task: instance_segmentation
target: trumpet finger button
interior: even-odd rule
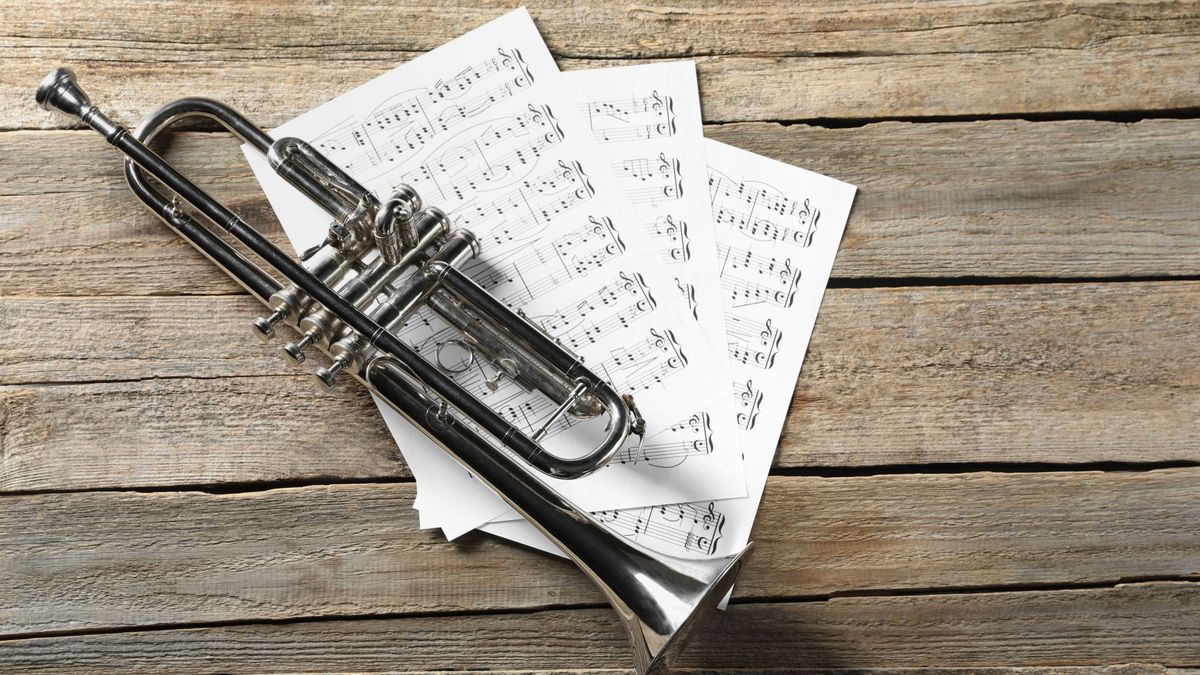
[[[287,360],[297,365],[305,363],[306,357],[304,350],[312,344],[316,337],[315,333],[310,332],[305,334],[299,342],[289,342],[283,345],[280,349],[280,354]]]
[[[320,390],[325,391],[332,390],[336,385],[336,372],[326,368],[320,368],[313,374]]]
[[[352,358],[344,354],[335,359],[328,368],[321,368],[314,372],[314,377],[318,384],[320,389],[325,391],[332,390],[337,384],[336,378],[337,374],[349,364]]]
[[[259,317],[255,318],[252,324],[256,335],[263,341],[266,342],[275,336],[275,325],[285,317],[287,313],[285,309],[280,309],[275,311],[268,317]]]

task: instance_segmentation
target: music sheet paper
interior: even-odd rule
[[[728,350],[744,454],[747,497],[609,511],[600,515],[618,531],[652,549],[680,556],[720,556],[735,553],[747,543],[818,311],[855,194],[851,185],[711,140],[706,140],[711,208],[716,227],[719,272],[724,301]],[[550,552],[557,552],[554,546],[523,519],[490,522],[482,530]]]
[[[700,323],[721,363],[727,367],[725,325],[719,277],[713,272],[717,266],[717,249],[709,204],[703,128],[694,61],[676,61],[616,68],[563,72],[561,76],[573,94],[593,140],[600,145],[606,160],[631,203],[637,220],[654,243],[658,263],[670,273],[675,286],[687,302],[693,319]],[[422,526],[438,525],[447,513],[460,527],[445,530],[450,538],[493,520],[495,512],[481,511],[477,520],[467,529],[455,498],[462,486],[457,483],[422,486],[419,504]],[[673,437],[667,444],[651,439],[643,450],[642,461],[666,466],[684,460],[688,454],[704,449],[704,445],[679,446]],[[730,414],[715,408],[705,412],[708,420],[719,414]],[[703,421],[697,419],[688,423],[698,425]]]
[[[690,60],[561,73],[591,131],[647,233],[653,239],[660,263],[666,267],[708,337],[721,363],[725,366],[724,317],[718,278],[712,272],[716,265],[717,251],[707,194],[703,129],[695,63]]]
[[[724,415],[705,414],[724,405],[717,391],[729,381],[696,322],[681,320],[691,312],[594,144],[574,102],[557,85],[557,68],[525,9],[519,9],[414,60],[278,128],[274,136],[304,138],[384,199],[400,182],[414,185],[426,203],[447,211],[455,225],[472,229],[481,239],[483,254],[464,271],[510,306],[521,308],[623,392],[631,392],[651,425],[646,443],[689,445],[702,436],[705,448],[668,467],[638,461],[636,437],[623,452],[624,458],[582,480],[545,479],[585,509],[646,505],[664,493],[690,499],[745,495],[735,424]],[[472,362],[464,353],[456,380],[520,427],[532,432],[550,413],[554,405],[521,389],[481,359]],[[301,251],[323,240],[330,217],[281,180],[256,153],[246,153],[291,242]],[[380,403],[381,410],[421,486],[436,485],[465,472],[428,439]],[[431,311],[423,309],[392,330],[432,361],[452,334]],[[504,507],[483,484],[469,482],[471,488],[453,495],[459,511],[475,516],[490,503]],[[565,455],[586,451],[575,430],[558,423],[548,435],[550,448]]]

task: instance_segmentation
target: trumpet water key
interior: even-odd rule
[[[617,612],[632,645],[638,673],[659,672],[681,648],[689,631],[727,594],[753,545],[728,558],[691,560],[659,555],[614,533],[541,480],[538,473],[565,479],[581,477],[605,465],[633,435],[643,436],[646,427],[631,397],[623,396],[536,325],[489,294],[462,272],[460,267],[479,253],[479,242],[470,231],[453,228],[449,217],[405,185],[382,201],[307,143],[297,138],[274,139],[231,108],[208,99],[186,97],[155,111],[134,132],[118,125],[92,104],[68,69],[50,73],[36,90],[36,102],[46,110],[57,110],[95,130],[125,155],[125,175],[132,192],[158,217],[266,305],[268,314],[253,320],[253,332],[266,341],[286,325],[300,336],[281,347],[282,356],[297,364],[307,363],[313,351],[323,352],[329,361],[313,374],[320,387],[334,387],[342,376],[351,375],[421,430],[552,540],[595,582]],[[190,118],[212,119],[265,156],[278,174],[330,214],[331,222],[325,242],[294,259],[167,163],[148,145],[173,123]],[[441,362],[441,350],[432,363],[391,332],[421,307],[427,307],[459,333],[445,343],[490,363],[502,374],[553,403],[553,412],[529,435],[461,387]],[[592,451],[570,458],[550,451],[540,442],[549,426],[564,420],[602,418],[606,423]],[[231,235],[261,262],[255,262],[226,240]]]

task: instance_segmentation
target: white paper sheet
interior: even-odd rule
[[[585,358],[592,369],[635,397],[658,443],[676,435],[681,443],[695,434],[685,421],[722,404],[716,392],[727,378],[696,322],[683,320],[690,313],[604,160],[588,140],[586,121],[557,82],[558,72],[527,12],[519,9],[412,61],[280,127],[274,135],[304,138],[383,198],[402,182],[414,185],[427,203],[446,210],[456,225],[472,229],[482,241],[483,254],[466,268],[467,273],[511,306],[518,307]],[[617,462],[580,481],[547,480],[586,509],[642,505],[658,492],[681,496],[745,495],[739,458],[736,428],[715,416],[707,429],[710,450],[672,467]],[[260,156],[246,152],[292,243],[300,250],[323,240],[330,217],[277,177]],[[502,378],[495,392],[484,384],[497,373],[489,364],[477,363],[455,379],[530,432],[551,412],[554,405]],[[466,474],[420,432],[384,414],[419,483],[436,485]],[[393,331],[430,359],[451,334],[431,311],[421,310]],[[495,497],[478,482],[461,480],[453,498],[462,514],[500,513]],[[553,443],[574,436],[559,423],[548,434],[551,449],[570,455],[583,451],[582,442],[563,449]]]
[[[702,120],[694,62],[680,61],[563,73],[592,137],[604,154],[648,236],[653,240],[659,263],[670,273],[675,285],[687,301],[693,318],[700,323],[721,364],[728,367],[724,320],[719,277],[714,272],[717,266],[717,248],[709,203]],[[667,439],[649,439],[639,456],[620,459],[668,467],[688,460],[690,456],[710,450],[705,429],[727,415],[732,426],[732,401],[724,400],[703,414],[687,419],[690,437],[673,434]],[[455,498],[462,486],[455,484],[425,485],[419,508],[423,525],[447,522],[444,532],[450,539],[486,523],[495,513],[480,509],[478,521],[467,523]],[[664,503],[671,501],[660,494],[654,498]],[[516,518],[516,512],[506,509],[507,517]]]
[[[691,60],[566,72],[562,74],[602,151],[654,243],[662,265],[666,267],[708,337],[721,364],[725,365],[724,315],[719,280],[715,274],[717,251],[708,196],[702,120],[695,65]]]
[[[745,498],[623,510],[601,515],[617,522],[616,530],[655,550],[676,555],[720,556],[735,553],[747,543],[818,311],[855,194],[854,186],[708,139],[709,190],[719,253],[719,272],[724,295],[729,354],[744,454],[748,494]],[[492,522],[481,529],[552,553],[557,549],[525,521]]]

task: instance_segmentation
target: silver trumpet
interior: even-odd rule
[[[468,230],[452,229],[448,216],[436,208],[423,206],[415,190],[404,185],[383,202],[302,139],[274,139],[225,104],[202,98],[184,98],[158,109],[134,133],[116,124],[92,104],[70,70],[58,69],[47,76],[35,92],[42,109],[59,111],[98,132],[126,156],[125,173],[131,190],[151,211],[267,306],[269,315],[253,320],[254,331],[265,340],[274,337],[281,323],[296,329],[300,339],[283,345],[281,353],[296,364],[306,361],[309,347],[326,352],[330,363],[314,373],[321,387],[333,387],[341,371],[349,372],[493,489],[559,547],[596,583],[618,614],[632,644],[637,673],[662,672],[689,634],[729,591],[753,544],[732,557],[694,561],[656,554],[608,530],[537,477],[533,470],[561,478],[579,478],[607,464],[632,434],[643,435],[646,426],[629,396],[622,396],[519,311],[514,313],[465,275],[459,267],[479,253],[479,241]],[[267,157],[277,173],[329,213],[333,220],[324,243],[293,259],[174,168],[146,145],[174,122],[196,117],[212,119]],[[442,362],[441,349],[432,363],[390,332],[421,306],[427,306],[462,335],[451,342],[527,389],[539,392],[556,406],[537,432],[525,434],[459,385]],[[551,425],[569,418],[592,418],[607,415],[603,438],[587,456],[568,458],[546,451],[539,442]],[[285,279],[281,282],[225,241],[224,230]],[[171,191],[165,195],[150,177]]]

